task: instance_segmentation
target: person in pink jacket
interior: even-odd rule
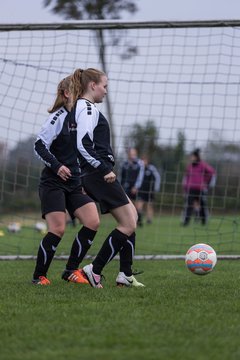
[[[186,201],[185,204],[183,218],[183,225],[186,226],[189,224],[193,210],[195,209],[198,211],[201,222],[204,226],[207,222],[208,218],[207,198],[207,194],[209,187],[213,187],[215,185],[216,177],[216,173],[214,168],[207,163],[201,160],[200,149],[195,149],[191,154],[191,161],[186,170],[183,180],[183,187]]]

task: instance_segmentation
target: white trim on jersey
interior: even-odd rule
[[[160,174],[157,169],[153,164],[149,164],[149,168],[152,172],[155,179],[154,186],[154,191],[157,192],[160,190],[161,181],[161,177]]]
[[[208,188],[214,188],[216,184],[217,177],[216,174],[213,174],[210,181],[208,186],[210,187]]]
[[[62,129],[64,121],[68,113],[64,107],[61,107],[55,112],[51,114],[42,126],[42,127],[39,134],[38,135],[35,144],[40,139],[45,146],[51,156],[56,159],[56,158],[49,150],[52,143],[57,137],[60,133]],[[38,152],[36,150],[34,146],[34,150],[39,159],[44,162],[47,167],[51,166],[51,164],[42,158]]]
[[[137,190],[138,189],[141,187],[144,177],[144,164],[142,160],[138,159],[139,168],[139,172],[134,186]]]
[[[77,148],[80,153],[83,157],[89,164],[95,168],[102,164],[97,158],[97,153],[96,158],[91,155],[83,145],[83,139],[87,134],[92,143],[92,147],[91,151],[94,152],[93,135],[94,130],[98,123],[99,116],[99,112],[97,108],[91,103],[91,113],[90,115],[89,110],[86,105],[86,100],[81,99],[77,102],[75,118],[77,125]]]

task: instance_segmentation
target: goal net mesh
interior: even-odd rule
[[[104,62],[109,80],[109,96],[115,152],[119,167],[126,154],[126,146],[135,146],[137,130],[142,134],[151,125],[155,132],[154,139],[158,152],[152,154],[152,161],[161,173],[161,187],[154,200],[154,216],[152,224],[145,224],[137,229],[137,255],[184,254],[193,243],[210,243],[219,254],[240,254],[239,238],[240,141],[240,28],[236,26],[202,27],[165,26],[141,27],[120,23],[110,29],[98,26],[81,29],[68,28],[56,30],[46,29],[39,30],[13,29],[0,32],[1,53],[0,58],[0,102],[1,106],[0,137],[0,255],[35,255],[42,233],[36,229],[36,223],[41,222],[40,205],[38,197],[38,183],[42,167],[33,150],[34,140],[47,116],[47,110],[53,102],[58,82],[77,68],[93,67],[102,69],[103,61],[99,50],[104,50]],[[216,169],[217,179],[215,187],[210,190],[208,195],[209,221],[204,227],[194,217],[187,228],[181,226],[181,216],[184,203],[182,180],[189,153],[197,147],[201,149],[202,157]],[[108,215],[102,218],[101,230],[91,254],[95,254],[108,231],[114,226],[114,222]],[[75,229],[69,224],[58,254],[68,255]],[[99,48],[99,28],[104,40],[104,48]],[[108,110],[104,102],[99,108],[104,114]],[[146,144],[153,139],[146,135]],[[142,151],[146,147],[143,140]]]

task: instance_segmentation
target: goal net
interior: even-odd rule
[[[240,142],[240,21],[227,22],[127,23],[114,21],[110,22],[34,25],[0,25],[1,54],[0,59],[0,102],[1,106],[0,143],[0,255],[35,255],[43,232],[38,195],[38,183],[42,167],[33,150],[33,143],[47,115],[47,110],[53,102],[58,82],[77,68],[95,67],[106,70],[109,80],[109,98],[99,107],[111,122],[113,144],[117,160],[117,170],[126,156],[126,148],[130,146],[137,147],[140,157],[147,151],[151,161],[161,174],[161,186],[153,201],[154,213],[152,224],[147,224],[143,216],[143,226],[137,229],[138,240],[137,255],[183,255],[193,243],[209,243],[221,255],[240,255],[239,234]],[[215,186],[208,191],[209,222],[203,226],[195,214],[187,227],[181,227],[184,199],[182,182],[189,155],[196,148],[200,148],[203,159],[216,169],[217,177]],[[76,229],[69,224],[59,250],[58,255],[67,255]],[[102,218],[102,224],[96,244],[100,244],[115,223],[108,215]],[[99,246],[97,245],[91,250],[93,255]]]

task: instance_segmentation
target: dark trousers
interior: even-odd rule
[[[206,191],[199,190],[193,189],[189,189],[188,193],[186,194],[186,198],[184,210],[183,225],[188,225],[190,221],[192,213],[194,209],[194,202],[198,203],[199,207],[199,217],[201,221],[202,224],[205,225],[208,219],[207,197],[207,195]]]

